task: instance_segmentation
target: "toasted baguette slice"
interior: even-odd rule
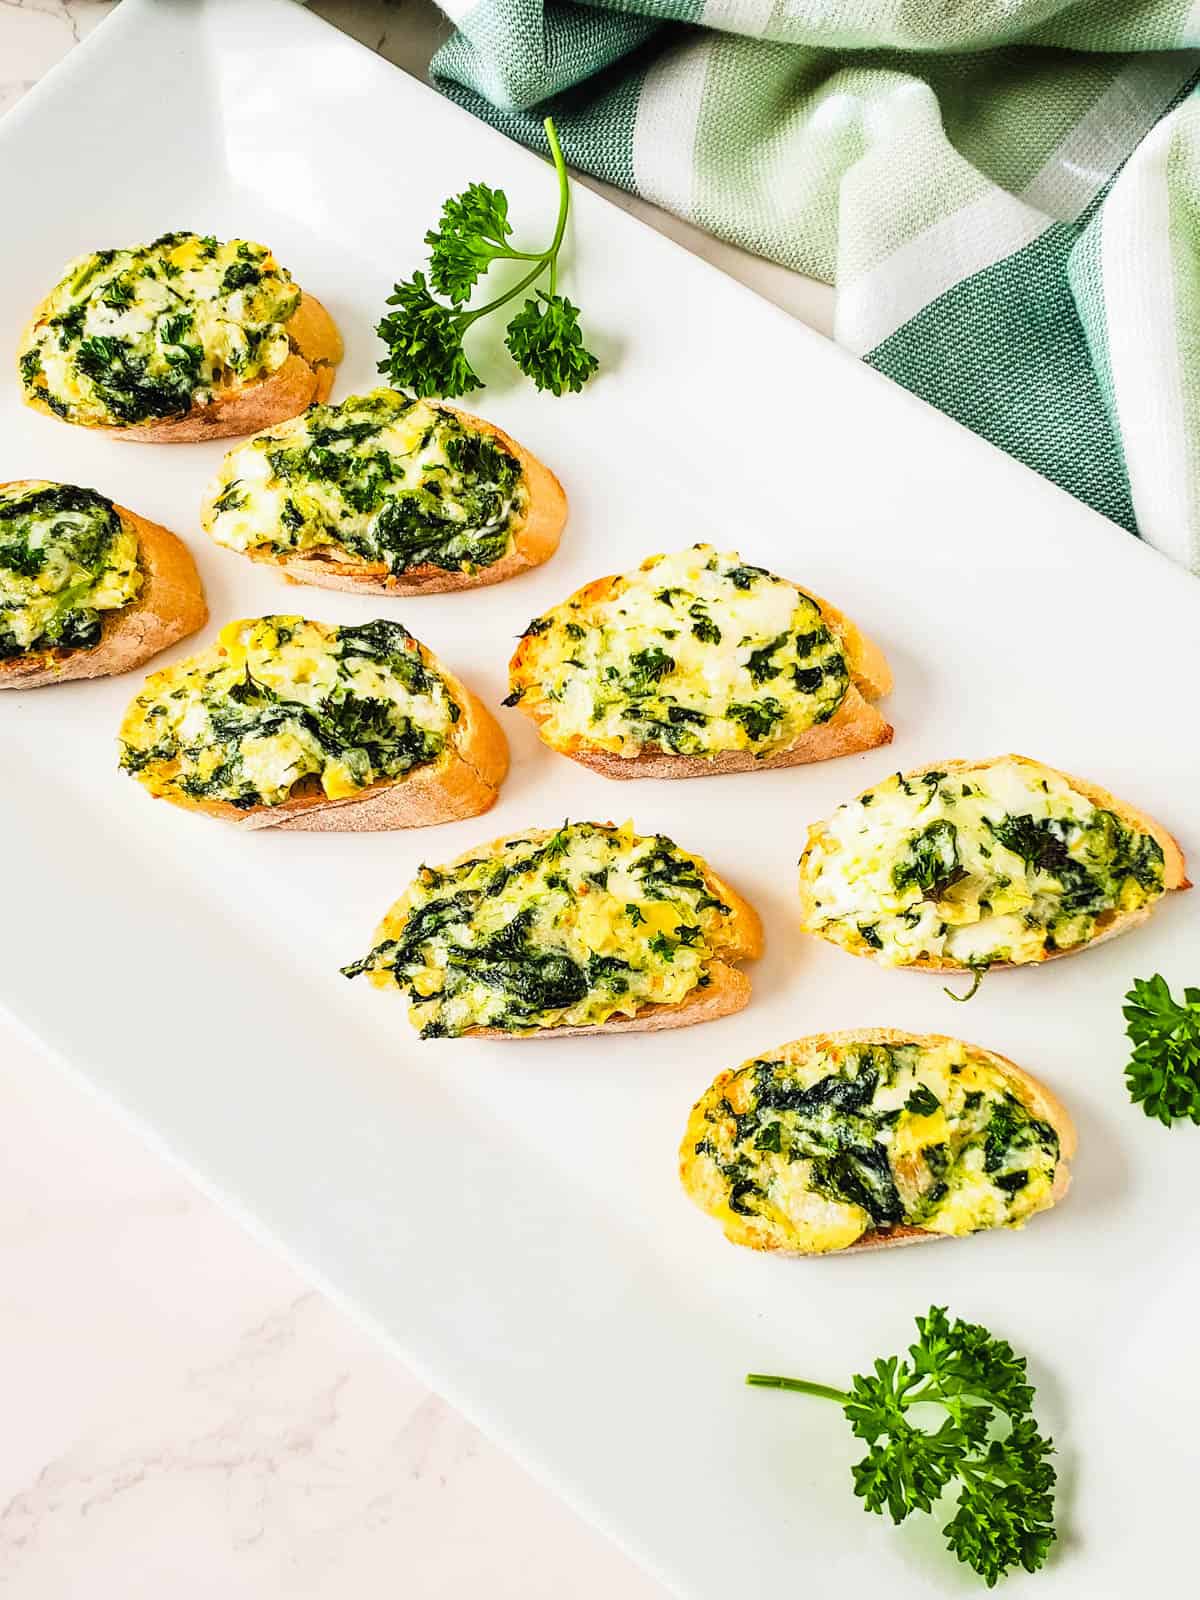
[[[183,808],[198,811],[246,830],[273,828],[302,831],[373,832],[429,826],[479,815],[494,804],[508,769],[508,747],[502,730],[477,696],[422,645],[410,637],[408,647],[441,680],[460,716],[450,727],[444,749],[434,760],[417,766],[397,778],[383,778],[349,794],[330,799],[316,775],[303,778],[280,803],[242,807],[218,798],[196,797],[169,786],[152,787],[151,792]],[[200,658],[194,658],[148,680],[145,693],[168,688]],[[123,739],[133,724],[141,697],[129,708],[122,730]]]
[[[1071,1117],[1055,1095],[1023,1069],[995,1052],[942,1035],[915,1034],[892,1029],[865,1029],[822,1034],[791,1042],[719,1075],[692,1110],[680,1149],[680,1180],[692,1201],[722,1223],[731,1243],[792,1256],[872,1250],[928,1242],[995,1227],[1018,1227],[1065,1196],[1077,1141]],[[865,1047],[916,1047],[915,1067],[898,1063],[891,1083],[878,1079],[869,1102],[856,1107],[857,1128],[847,1117],[844,1149],[852,1153],[875,1106],[880,1112],[879,1130],[870,1142],[872,1151],[884,1147],[893,1189],[908,1215],[945,1180],[949,1192],[926,1219],[941,1226],[923,1227],[900,1221],[877,1225],[858,1202],[809,1185],[811,1161],[791,1159],[784,1142],[794,1140],[808,1113],[821,1122],[819,1133],[828,1136],[827,1116],[839,1120],[835,1101],[811,1106],[807,1114],[800,1095],[777,1094],[764,1107],[759,1083],[763,1064],[778,1066],[810,1095]],[[987,1168],[959,1158],[988,1137],[988,1122],[963,1104],[968,1091],[980,1093],[986,1117],[993,1101],[1004,1109],[1009,1143],[999,1149],[994,1183]],[[933,1115],[904,1103],[919,1083],[939,1101]],[[735,1162],[744,1185],[736,1204],[726,1171]],[[1019,1105],[1024,1115],[1014,1127],[1006,1095]],[[922,1159],[926,1150],[938,1152],[939,1164]],[[1041,1130],[1051,1129],[1058,1148]]]
[[[634,752],[604,747],[585,727],[565,731],[554,725],[562,719],[562,699],[545,695],[546,679],[564,653],[554,637],[558,625],[589,626],[588,615],[648,572],[671,589],[666,567],[695,554],[687,551],[678,557],[651,557],[636,574],[614,575],[591,582],[537,620],[522,639],[510,663],[510,698],[535,725],[543,742],[577,762],[608,778],[686,778],[769,770],[827,760],[887,744],[894,731],[871,702],[891,692],[893,676],[882,651],[835,607],[790,580],[772,578],[814,603],[821,620],[840,646],[849,680],[833,714],[802,729],[786,745],[757,755],[753,748],[723,748],[712,754],[678,753],[650,740]],[[628,626],[629,635],[661,649],[657,635],[635,623]],[[673,631],[687,633],[690,624],[686,615],[681,620],[672,617]],[[771,680],[750,694],[771,695]],[[706,545],[695,550],[708,554]]]
[[[70,681],[121,674],[141,665],[170,645],[198,631],[207,621],[208,613],[201,581],[189,550],[172,532],[113,502],[113,509],[137,540],[141,587],[135,599],[126,606],[102,614],[101,637],[94,646],[68,649],[58,648],[0,659],[0,689],[28,689]],[[41,480],[23,480],[0,485],[0,489],[22,490],[50,487]]]
[[[614,1013],[600,1022],[514,1029],[477,1024],[454,1030],[454,1036],[494,1039],[578,1037],[583,1035],[653,1031],[710,1021],[744,1008],[750,997],[750,981],[735,964],[761,955],[763,942],[761,921],[752,906],[700,858],[677,852],[695,865],[706,895],[724,909],[694,913],[710,935],[709,954],[696,971],[708,981],[693,985],[676,1002],[640,1004],[633,1015]],[[587,913],[578,910],[593,893],[605,930],[618,930],[626,942],[614,944],[617,951],[638,951],[648,961],[642,947],[653,934],[653,910],[643,908],[643,921],[620,922],[629,905],[618,906],[611,916],[584,871],[588,838],[605,834],[618,847],[644,844],[628,825],[618,830],[611,824],[565,824],[561,830],[531,830],[518,836],[507,836],[468,851],[431,871],[436,895],[458,881],[456,870],[465,867],[480,881],[492,882],[491,868],[514,867],[498,898],[490,891],[484,894],[489,916],[511,910],[513,922],[529,904],[544,903],[546,896],[533,868],[523,871],[513,850],[528,844],[535,852],[553,841],[567,841],[562,853],[553,856],[553,872],[572,883],[570,902],[563,907],[564,927],[575,927]],[[372,954],[345,970],[350,977],[366,971],[378,988],[398,988],[396,973],[383,962],[373,965],[382,947],[401,939],[411,914],[430,903],[420,877],[392,907],[376,929]],[[669,902],[658,900],[660,913]]]
[[[567,512],[566,496],[555,474],[496,425],[449,406],[413,400],[393,390],[379,388],[272,428],[232,449],[206,494],[201,511],[202,525],[217,542],[283,572],[291,581],[351,592],[403,595],[435,594],[496,584],[548,559],[557,548]],[[465,570],[451,564],[464,556],[450,554],[445,567],[426,560],[396,573],[384,560],[366,560],[348,548],[356,538],[368,543],[374,526],[387,514],[393,496],[403,503],[425,482],[425,450],[434,439],[430,481],[442,500],[454,505],[456,496],[469,490],[480,464],[448,467],[449,453],[462,438],[459,429],[496,442],[503,479],[484,478],[494,496],[509,496],[508,548],[497,560]],[[262,456],[267,447],[305,452],[313,430],[345,429],[350,423],[359,435],[342,448],[348,471],[360,450],[370,466],[380,454],[392,456],[395,478],[369,511],[324,478],[306,481],[291,475],[283,486]],[[306,508],[298,533],[284,533],[280,519],[281,496],[294,513],[297,503]],[[345,535],[346,544],[318,542],[334,537],[334,529]],[[472,528],[469,512],[464,511],[463,529]]]
[[[265,246],[246,240],[220,241],[181,231],[152,242],[78,257],[34,312],[17,350],[24,398],[32,408],[121,439],[147,443],[188,443],[253,432],[297,413],[330,393],[334,369],[343,357],[342,340],[329,313],[314,296],[301,292]],[[97,373],[76,360],[84,338],[99,334],[126,349]],[[161,361],[163,347],[189,351],[197,366]],[[117,306],[136,314],[131,330],[107,320]],[[269,347],[268,370],[255,374],[256,352]],[[69,336],[64,331],[77,316],[79,324]]]
[[[1162,895],[1125,910],[1103,910],[1095,917],[1095,932],[1078,942],[1025,954],[1020,960],[997,959],[972,962],[924,952],[909,960],[890,959],[887,949],[877,949],[863,941],[829,932],[819,906],[816,885],[830,822],[820,822],[811,826],[800,864],[801,923],[805,930],[886,966],[945,973],[998,969],[1048,960],[1091,947],[1137,927],[1149,917]],[[1149,836],[1162,852],[1162,891],[1190,889],[1182,849],[1168,830],[1152,818],[1089,780],[1078,778],[1021,755],[1011,754],[976,762],[954,760],[912,770],[902,775],[903,781],[920,783],[923,773],[940,772],[952,781],[1006,767],[1028,775],[1031,781],[1057,780],[1103,812],[1110,812],[1136,834]],[[961,883],[951,883],[948,894],[962,896]],[[857,921],[870,923],[870,916],[862,912]]]

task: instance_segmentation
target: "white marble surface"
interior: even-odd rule
[[[33,1600],[281,1600],[455,1600],[484,1593],[494,1600],[654,1600],[662,1590],[408,1372],[49,1062],[36,1045],[0,1020],[0,1395],[0,1591]],[[11,104],[112,9],[117,0],[0,0],[0,110]],[[410,71],[422,72],[445,24],[428,0],[317,0],[313,8]],[[824,332],[832,322],[831,291],[710,239],[643,203],[618,196],[622,204]]]

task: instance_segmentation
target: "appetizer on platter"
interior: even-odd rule
[[[509,700],[533,720],[544,743],[607,777],[684,778],[798,765],[889,743],[893,731],[871,702],[889,692],[893,678],[881,652],[834,607],[765,570],[702,543],[676,554],[652,556],[633,572],[597,580],[531,622],[511,662]]]
[[[949,972],[1042,962],[1112,937],[1144,921],[1166,891],[1189,887],[1180,846],[1161,825],[1097,786],[1017,754],[977,762],[955,761],[888,777],[811,828],[800,865],[800,895],[804,930],[885,965]]]
[[[730,1241],[759,1250],[812,1254],[913,1243],[1000,1227],[1015,1228],[1063,1198],[1076,1139],[1069,1115],[1053,1095],[1022,1069],[995,1053],[943,1036],[872,1029],[820,1035],[790,1043],[719,1075],[691,1112],[680,1154],[682,1182],[691,1199],[721,1223]]]
[[[264,245],[246,240],[223,241],[189,232],[173,232],[144,245],[95,251],[74,260],[35,312],[19,343],[18,366],[27,404],[67,421],[141,442],[175,443],[246,434],[293,415],[329,394],[343,344],[331,317],[314,297],[302,291]]]
[[[38,687],[69,680],[118,674],[142,664],[169,645],[197,631],[208,618],[201,582],[190,553],[175,535],[90,489],[38,480],[0,484],[0,689]]]
[[[248,828],[276,827],[326,831],[370,831],[423,826],[477,815],[493,805],[509,764],[506,742],[498,725],[474,695],[396,621],[337,626],[294,616],[272,616],[230,622],[207,649],[150,677],[127,711],[120,730],[121,765],[153,795]]]
[[[436,593],[497,583],[546,560],[556,550],[566,515],[566,498],[556,477],[503,431],[481,419],[386,388],[329,405],[322,404],[231,449],[204,501],[201,523],[219,544],[280,568],[289,578],[326,588],[404,594]]]
[[[748,1001],[751,983],[735,964],[761,954],[763,933],[755,910],[704,862],[661,835],[644,838],[625,826],[579,822],[495,840],[440,867],[425,867],[383,919],[368,955],[343,970],[351,977],[366,972],[375,986],[406,991],[411,1001],[409,1017],[423,1038],[541,1036],[648,1031],[707,1021],[741,1009]]]

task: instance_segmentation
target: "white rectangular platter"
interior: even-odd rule
[[[567,282],[604,363],[585,395],[555,400],[517,382],[501,352],[480,355],[488,387],[468,402],[519,437],[563,476],[573,509],[560,555],[537,573],[492,590],[398,603],[292,588],[200,535],[196,508],[222,447],[141,447],[92,436],[21,408],[15,375],[0,378],[0,479],[43,476],[91,485],[179,531],[199,558],[216,626],[232,617],[299,609],[332,621],[396,615],[495,706],[513,641],[529,618],[588,579],[703,538],[813,586],[879,638],[896,667],[894,748],[817,767],[687,783],[611,784],[544,749],[518,713],[504,713],[514,770],[487,818],[412,834],[244,836],[150,799],[116,769],[114,730],[138,677],[0,697],[4,929],[0,1000],[60,1057],[334,1296],[683,1595],[945,1595],[976,1591],[926,1518],[897,1531],[863,1512],[848,1485],[856,1447],[834,1406],[742,1387],[750,1368],[839,1382],[908,1341],[912,1317],[935,1302],[992,1327],[1030,1355],[1043,1418],[1060,1445],[1062,1540],[1046,1572],[1007,1581],[1008,1597],[1185,1593],[1192,1580],[1195,1400],[1190,1346],[1200,1304],[1191,1242],[1200,1216],[1195,1129],[1163,1130],[1127,1103],[1120,1001],[1134,974],[1200,982],[1200,907],[1177,895],[1143,931],[1043,971],[994,974],[968,1008],[953,1005],[937,980],[879,970],[798,934],[793,879],[806,824],[892,769],[1016,749],[1101,781],[1200,847],[1200,789],[1194,711],[1200,675],[1200,588],[1104,521],[603,201],[579,190]],[[546,166],[285,0],[125,0],[112,19],[0,125],[0,352],[13,352],[26,315],[73,254],[181,228],[263,239],[332,310],[348,338],[336,397],[371,385],[379,349],[372,328],[394,279],[416,266],[443,197],[480,178],[507,189],[518,234],[543,232],[555,200]],[[1027,1064],[1065,1097],[1081,1130],[1076,1185],[1066,1206],[1020,1233],[843,1260],[779,1261],[733,1250],[678,1190],[675,1152],[689,1106],[718,1070],[804,1033],[861,1024],[958,1032]],[[693,1031],[562,1043],[416,1042],[400,1001],[338,976],[421,861],[441,862],[481,840],[565,817],[633,820],[706,856],[761,908],[769,942],[747,1011]]]

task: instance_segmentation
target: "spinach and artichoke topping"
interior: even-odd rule
[[[225,802],[241,809],[285,802],[301,783],[331,799],[347,797],[382,779],[394,779],[439,758],[461,713],[442,679],[425,663],[413,638],[399,623],[377,620],[362,625],[337,627],[292,616],[271,616],[228,624],[210,649],[152,676],[129,709],[121,730],[121,765],[156,794]]]
[[[96,251],[74,261],[41,308],[18,359],[26,397],[71,422],[118,427],[181,416],[212,401],[216,390],[252,383],[279,369],[291,352],[286,324],[300,304],[300,291],[263,245],[244,240],[226,241],[175,231],[144,246]]]
[[[816,832],[801,864],[809,930],[895,965],[925,958],[982,970],[994,962],[1034,962],[1091,940],[1114,920],[1150,904],[1164,892],[1164,856],[1156,839],[1074,790],[1061,775],[1019,757],[948,772],[935,769],[907,777],[898,774],[842,808]]]
[[[411,998],[410,1016],[424,1038],[456,1036],[475,1026],[522,1032],[551,1026],[596,1024],[616,1014],[631,1016],[648,1004],[679,1004],[692,990],[710,984],[709,963],[721,947],[731,908],[714,895],[700,863],[664,836],[640,837],[629,828],[567,822],[554,834],[509,839],[484,854],[440,868],[425,867],[382,924],[375,949],[343,970],[350,978],[366,972],[378,986],[406,989]]]
[[[494,564],[510,551],[513,527],[526,510],[528,494],[520,461],[496,439],[464,424],[456,414],[388,389],[379,389],[334,405],[315,404],[302,414],[237,447],[228,454],[205,510],[205,526],[218,542],[241,551],[290,554],[387,567],[395,575],[419,566],[468,572]]]
[[[124,524],[110,500],[93,491],[72,486],[43,483],[0,488],[0,659],[51,649],[88,649],[100,642],[104,613],[123,608],[135,599],[141,587],[136,533]]]
[[[590,589],[532,622],[513,664],[510,704],[520,703],[538,717],[544,737],[560,748],[583,743],[630,757],[650,747],[685,756],[712,757],[726,751],[747,750],[764,757],[791,744],[806,729],[829,720],[841,705],[851,681],[842,644],[814,601],[780,578],[704,544],[679,553],[652,557],[636,571]]]
[[[723,1074],[694,1111],[684,1152],[685,1165],[694,1160],[700,1189],[725,1214],[734,1237],[748,1231],[764,1248],[841,1249],[866,1232],[904,1225],[950,1234],[1018,1224],[1050,1204],[1060,1153],[1058,1133],[1017,1099],[1000,1070],[959,1042],[933,1046],[914,1043],[801,1046]]]

